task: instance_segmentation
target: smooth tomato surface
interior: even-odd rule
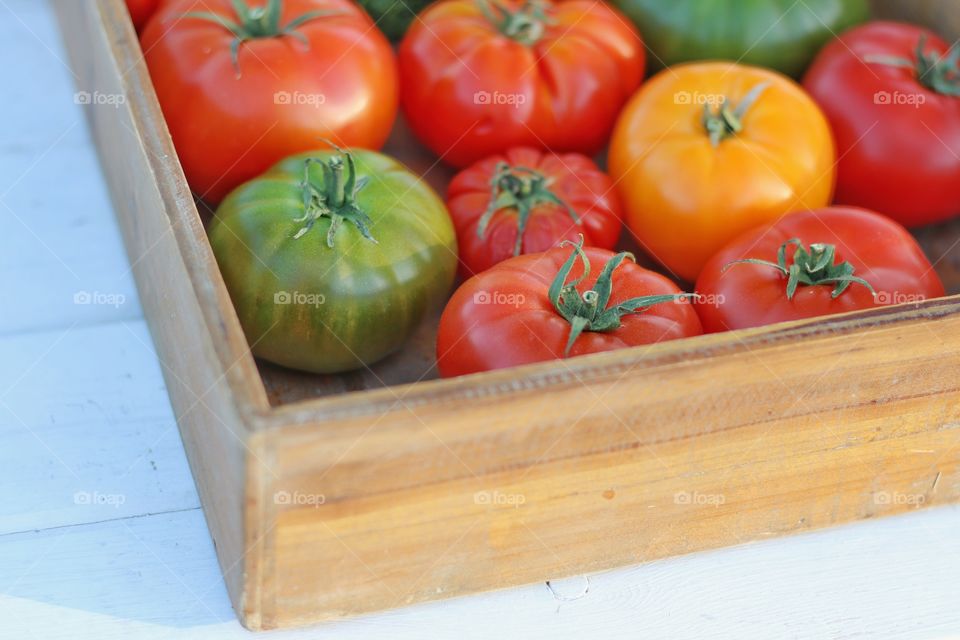
[[[534,26],[509,36],[515,26],[498,24],[508,19],[491,5],[471,0],[445,0],[426,9],[411,26],[399,48],[403,111],[417,137],[446,162],[461,167],[514,146],[529,146],[594,154],[604,146],[619,109],[643,79],[645,56],[641,38],[627,19],[605,3],[588,0],[571,0],[559,3],[543,0],[527,3]],[[522,12],[523,2],[508,0],[501,4],[511,12]]]
[[[576,339],[569,352],[565,353],[572,325],[558,313],[548,294],[549,287],[571,254],[570,247],[558,247],[543,253],[523,255],[509,259],[470,279],[457,290],[446,307],[440,321],[437,345],[437,360],[440,373],[446,377],[610,350],[697,335],[703,330],[691,303],[686,299],[657,304],[642,312],[623,315],[621,327],[606,332],[584,331]],[[613,271],[609,307],[639,296],[681,294],[680,289],[666,277],[646,269],[627,259]],[[590,274],[575,288],[582,294],[594,287],[603,267],[616,254],[606,250],[588,247],[583,250],[590,262]],[[578,260],[570,274],[571,281],[583,274],[583,265]]]
[[[462,275],[469,277],[515,255],[541,252],[556,246],[564,240],[575,241],[582,233],[586,246],[612,249],[618,240],[622,226],[619,202],[612,182],[592,160],[580,154],[555,154],[531,148],[512,148],[505,153],[491,156],[463,170],[452,179],[447,192],[447,205],[457,231]],[[518,247],[518,234],[522,207],[528,211]],[[519,201],[519,205],[496,207],[497,198],[504,203]],[[559,199],[553,202],[544,191]]]
[[[851,30],[825,48],[817,58],[805,78],[804,86],[819,103],[831,123],[837,141],[839,161],[836,199],[838,203],[866,207],[888,215],[908,226],[918,226],[944,220],[960,213],[960,68],[955,60],[944,69],[949,76],[951,68],[956,94],[940,93],[928,84],[937,71],[919,72],[915,66],[921,40],[925,38],[924,53],[935,58],[946,57],[951,45],[929,31],[909,24],[877,22]],[[884,61],[899,58],[912,64],[901,66]]]
[[[398,95],[396,63],[389,44],[364,11],[349,0],[285,0],[282,5],[281,26],[313,10],[328,12],[295,28],[307,43],[292,35],[248,39],[239,46],[236,66],[231,56],[232,32],[209,20],[183,16],[189,12],[212,12],[234,22],[239,18],[230,0],[171,0],[163,4],[142,35],[142,45],[154,85],[188,182],[196,194],[215,204],[238,185],[254,177],[288,155],[318,147],[326,138],[343,147],[379,148],[387,138],[395,118]]]
[[[733,330],[893,304],[919,301],[944,296],[944,288],[937,274],[913,237],[899,224],[879,214],[865,210],[845,207],[834,207],[819,210],[793,213],[772,224],[749,231],[735,239],[709,260],[697,282],[697,310],[706,333]],[[806,248],[816,242],[835,246],[836,263],[849,262],[853,268],[853,274],[872,285],[876,295],[867,286],[854,282],[834,298],[835,283],[798,286],[792,299],[787,296],[787,276],[770,266],[745,263],[731,264],[738,260],[753,259],[776,262],[779,249],[786,241],[798,238]],[[792,245],[787,252],[788,267],[795,249]]]
[[[356,170],[353,191],[330,179],[321,165],[344,160],[342,153],[320,150],[284,159],[266,173],[234,190],[221,204],[209,229],[210,242],[239,318],[254,354],[279,365],[320,373],[337,373],[371,364],[399,348],[420,323],[428,311],[438,308],[449,292],[455,276],[457,260],[455,234],[442,201],[427,184],[394,159],[372,151],[352,150]],[[352,203],[360,213],[370,237],[348,219],[341,219],[337,227],[330,215],[318,215],[325,205],[341,200]],[[304,198],[304,175],[315,197]],[[315,196],[340,191],[322,202]],[[349,167],[341,163],[342,176],[349,176]],[[304,201],[312,202],[308,213]]]
[[[618,186],[628,226],[644,249],[682,279],[693,281],[708,258],[736,235],[793,210],[827,206],[833,193],[835,152],[827,121],[814,102],[790,79],[769,70],[726,63],[696,63],[665,70],[643,86],[625,107],[614,131],[609,154],[610,174]],[[722,99],[732,108],[745,102],[750,94],[762,88],[741,118],[742,129],[714,144],[704,123],[705,107],[715,115]]]

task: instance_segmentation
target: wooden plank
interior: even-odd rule
[[[0,504],[0,534],[118,518],[132,515],[198,507],[198,497],[181,452],[182,448],[172,410],[163,391],[163,381],[146,326],[140,321],[128,325],[120,323],[91,328],[76,328],[0,338],[0,425],[0,465],[4,470],[4,499]]]
[[[570,580],[552,582],[556,595],[544,584],[422,605],[303,630],[284,631],[269,635],[282,640],[345,640],[451,638],[486,640],[493,638],[545,638],[551,640],[580,640],[593,637],[692,640],[739,638],[792,638],[800,640],[883,638],[945,638],[960,635],[960,608],[956,607],[955,585],[960,566],[960,506],[923,511],[822,532],[687,556]],[[233,618],[201,513],[194,511],[0,537],[0,611],[5,614],[5,637],[29,640],[247,640],[251,636]]]
[[[810,332],[797,347],[802,325],[784,329],[780,340],[762,331],[763,340],[718,352],[664,344],[659,355],[603,376],[523,394],[480,397],[453,392],[424,403],[394,399],[395,408],[340,419],[335,427],[320,423],[284,428],[264,442],[266,460],[283,475],[264,479],[263,495],[278,524],[269,534],[266,575],[275,576],[261,595],[263,627],[284,626],[530,582],[543,577],[597,570],[867,518],[960,499],[960,362],[941,355],[960,351],[959,303],[938,302],[940,310],[909,321],[887,323],[877,313],[806,324]],[[593,367],[607,364],[608,355],[593,358]]]

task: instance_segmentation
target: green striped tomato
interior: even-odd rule
[[[254,355],[280,365],[318,373],[333,373],[359,368],[379,360],[401,346],[432,306],[441,304],[452,286],[457,264],[455,232],[442,201],[428,185],[393,158],[371,151],[359,150],[347,152],[323,150],[288,157],[261,176],[236,188],[221,204],[209,229],[210,242]]]

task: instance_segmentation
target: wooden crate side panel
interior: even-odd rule
[[[179,207],[193,206],[188,189],[169,172],[177,166],[167,157],[155,157],[161,146],[152,137],[166,133],[164,127],[156,122],[153,94],[144,95],[143,78],[138,75],[135,36],[120,1],[93,3],[59,0],[55,4],[79,90],[125,97],[120,106],[94,105],[88,109],[90,129],[97,146],[138,287],[139,294],[157,351],[174,411],[231,597],[239,611],[244,579],[245,528],[243,520],[248,429],[240,415],[228,379],[212,341],[195,289],[187,261],[197,259],[196,255],[184,257],[186,236],[204,234],[199,222],[189,227],[189,212],[175,210]]]
[[[321,425],[289,428],[272,441],[271,463],[284,474],[268,488],[280,503],[268,546],[273,582],[262,594],[262,627],[286,626],[617,566],[960,500],[960,315],[952,315],[814,336],[803,344],[775,344],[693,362],[678,362],[629,372],[615,380],[602,379],[555,394],[524,394],[462,402],[460,409],[398,406],[381,419],[356,420],[325,431]]]

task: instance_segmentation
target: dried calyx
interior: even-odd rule
[[[488,227],[495,213],[501,210],[511,208],[517,211],[517,234],[513,253],[518,256],[521,252],[524,233],[532,211],[538,206],[545,204],[552,204],[565,209],[573,221],[578,225],[582,222],[572,207],[550,190],[550,179],[533,169],[517,166],[511,166],[505,162],[499,162],[490,183],[491,188],[490,203],[478,223],[477,234],[481,239],[485,238]]]
[[[674,294],[643,296],[629,299],[611,306],[607,306],[613,292],[612,280],[613,272],[625,260],[635,261],[633,255],[628,252],[618,253],[606,263],[591,289],[581,294],[576,287],[589,276],[591,264],[583,249],[583,236],[577,244],[565,240],[560,246],[573,246],[573,252],[561,267],[548,290],[549,299],[558,313],[571,324],[571,329],[563,355],[567,356],[576,340],[583,331],[605,332],[620,328],[623,315],[642,313],[655,305],[690,298],[693,294]],[[569,282],[565,282],[577,260],[581,261],[583,268],[582,275]]]
[[[859,284],[869,289],[873,295],[877,295],[872,285],[862,278],[854,275],[855,268],[847,261],[836,263],[836,247],[830,244],[814,243],[806,249],[801,240],[794,238],[782,244],[778,250],[776,263],[764,260],[751,258],[734,261],[724,267],[723,272],[737,264],[755,264],[770,267],[780,272],[787,280],[786,292],[788,299],[792,300],[799,286],[834,284],[832,297],[837,298],[852,284]],[[787,250],[791,245],[796,247],[791,263],[787,265]]]

